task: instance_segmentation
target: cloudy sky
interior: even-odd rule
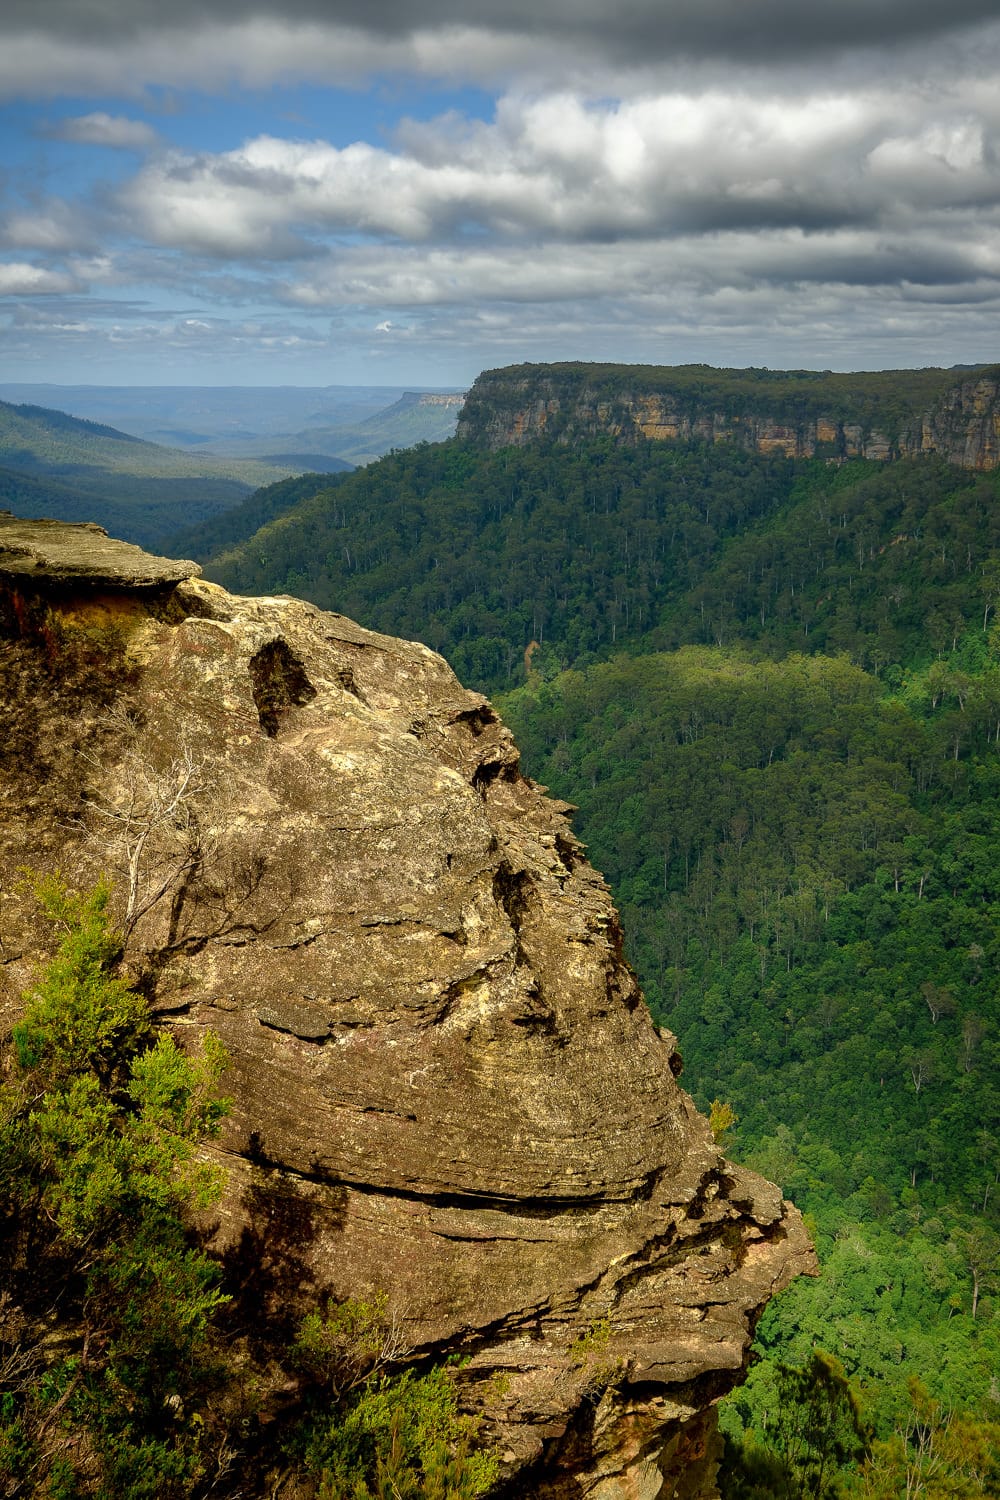
[[[492,0],[176,0],[3,0],[0,37],[0,380],[112,383],[466,385],[481,368],[529,359],[598,359],[853,369],[1000,360],[1000,17],[996,0]]]

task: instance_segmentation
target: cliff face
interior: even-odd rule
[[[823,400],[821,375],[797,392],[793,378],[764,380],[749,398],[744,375],[761,372],[711,371],[700,384],[690,379],[691,366],[678,370],[634,367],[609,367],[555,366],[517,366],[483,373],[475,382],[459,422],[458,436],[494,448],[521,444],[546,435],[566,442],[607,433],[624,441],[675,439],[729,442],[753,451],[803,457],[886,459],[934,453],[957,465],[982,470],[996,468],[1000,451],[1000,380],[993,370],[963,377],[939,371],[941,390],[926,401],[927,378],[901,400],[880,400],[873,377],[856,375],[860,400],[833,391]],[[896,372],[904,389],[908,372]]]
[[[521,775],[512,739],[484,698],[463,690],[443,660],[422,646],[381,636],[293,599],[239,599],[197,578],[195,566],[150,559],[91,528],[0,520],[0,651],[5,709],[0,857],[0,1025],[10,1027],[44,939],[16,871],[60,869],[74,883],[114,875],[128,963],[157,1014],[182,1040],[212,1028],[232,1057],[224,1088],[235,1100],[220,1154],[228,1180],[215,1246],[267,1310],[312,1305],[319,1295],[385,1291],[414,1354],[464,1354],[463,1399],[484,1414],[503,1455],[507,1494],[628,1500],[715,1495],[714,1401],[741,1376],[754,1320],[769,1296],[812,1262],[799,1217],[771,1185],[724,1160],[678,1082],[674,1038],[654,1027],[622,955],[617,914],[557,804]]]

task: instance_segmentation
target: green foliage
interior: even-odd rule
[[[1000,1494],[1000,1423],[962,1417],[932,1398],[920,1381],[913,1377],[909,1383],[909,1404],[887,1440],[876,1442],[852,1491],[868,1500],[896,1500],[900,1496],[912,1497],[923,1496],[968,1500]]]
[[[303,1455],[306,1471],[318,1477],[320,1500],[440,1500],[469,1500],[488,1491],[498,1475],[498,1462],[494,1454],[474,1449],[479,1423],[459,1411],[456,1390],[448,1372],[440,1368],[420,1377],[410,1370],[395,1378],[380,1376],[368,1383],[348,1408],[328,1417],[317,1416],[305,1435]]]
[[[730,1141],[730,1133],[738,1123],[738,1116],[729,1103],[715,1098],[710,1105],[709,1116],[710,1126],[715,1143],[724,1149],[729,1149]]]
[[[312,499],[319,487],[334,488],[340,481],[333,475],[319,476],[313,472],[280,481],[257,490],[237,505],[209,520],[190,526],[171,537],[171,555],[188,556],[201,560],[240,544],[302,501]]]
[[[221,1267],[199,1245],[192,1217],[215,1203],[223,1183],[198,1150],[216,1134],[229,1105],[217,1093],[227,1056],[210,1033],[195,1056],[184,1055],[170,1036],[155,1033],[142,1002],[115,970],[122,940],[109,924],[107,884],[77,894],[54,879],[37,882],[38,901],[58,932],[57,950],[27,997],[0,1100],[0,1273],[7,1316],[0,1326],[0,1482],[6,1495],[127,1500],[185,1500],[214,1492],[219,1476],[240,1459],[248,1475],[273,1463],[284,1445],[325,1496],[463,1499],[484,1493],[497,1473],[496,1459],[475,1447],[479,1423],[459,1411],[455,1385],[444,1371],[398,1373],[407,1355],[385,1294],[318,1309],[304,1319],[291,1351],[281,1351],[308,1391],[305,1422],[296,1429],[248,1444],[251,1418],[243,1418],[242,1453],[232,1446],[228,1412],[253,1409],[239,1393],[248,1381],[245,1352],[234,1360],[224,1348],[219,1318],[231,1298],[221,1284]],[[58,1341],[51,1349],[52,1308],[58,1308]]]
[[[929,457],[892,463],[796,461],[696,443],[618,445],[608,438],[585,437],[569,447],[554,441],[494,453],[453,441],[396,454],[350,476],[296,480],[295,500],[282,485],[253,498],[244,520],[184,539],[200,558],[216,548],[210,571],[223,583],[242,592],[293,592],[393,633],[417,637],[445,653],[465,682],[496,692],[522,680],[523,652],[534,640],[549,653],[543,677],[622,652],[641,653],[689,644],[753,643],[764,654],[848,652],[873,672],[901,677],[904,663],[948,649],[963,631],[997,608],[991,560],[1000,547],[998,475],[977,475]]]
[[[392,455],[351,475],[313,479],[313,491],[238,545],[217,555],[208,569],[217,580],[244,593],[291,592],[406,637],[416,637],[445,652],[464,681],[495,690],[521,678],[524,650],[534,640],[554,654],[550,668],[648,644],[665,604],[694,583],[731,533],[754,524],[790,498],[796,470],[788,461],[694,444],[644,444],[634,450],[594,438],[568,449],[552,446],[487,453],[456,442],[431,445]],[[196,537],[187,540],[204,557]],[[283,504],[280,486],[273,503]]]
[[[78,894],[67,890],[59,881],[50,878],[38,882],[35,892],[44,911],[61,932],[56,956],[47,966],[37,986],[28,995],[23,1019],[14,1027],[13,1036],[19,1068],[33,1071],[49,1085],[84,1072],[105,1079],[123,1057],[133,1053],[150,1028],[142,998],[112,972],[121,943],[108,921],[109,884],[101,881],[90,893]]]
[[[584,1364],[589,1360],[603,1355],[607,1348],[612,1331],[610,1317],[606,1316],[595,1321],[573,1341],[568,1351],[571,1362],[578,1364]]]
[[[300,1324],[291,1351],[291,1360],[313,1380],[338,1397],[354,1389],[399,1355],[398,1339],[394,1332],[386,1293],[379,1293],[368,1299],[352,1297],[307,1314]]]
[[[168,1036],[154,1037],[143,1002],[114,971],[121,940],[108,923],[108,886],[80,895],[51,880],[38,883],[39,902],[60,932],[56,953],[27,997],[24,1018],[15,1031],[13,1073],[0,1098],[0,1259],[7,1296],[18,1306],[22,1336],[0,1349],[0,1475],[34,1486],[29,1493],[89,1493],[99,1476],[106,1493],[124,1497],[186,1495],[199,1467],[199,1428],[185,1425],[163,1434],[167,1398],[196,1400],[213,1380],[209,1336],[215,1314],[226,1299],[219,1287],[219,1268],[194,1243],[188,1216],[218,1198],[219,1175],[197,1159],[197,1146],[216,1132],[227,1105],[214,1096],[226,1055],[211,1037],[198,1057],[188,1059]],[[73,1353],[51,1364],[46,1356],[44,1309],[57,1305]]]
[[[291,1363],[311,1381],[308,1420],[293,1436],[292,1450],[319,1483],[319,1496],[329,1500],[397,1500],[401,1497],[437,1497],[441,1500],[463,1500],[486,1492],[499,1472],[496,1454],[477,1445],[481,1423],[460,1411],[452,1373],[440,1366],[421,1376],[412,1369],[398,1370],[407,1354],[385,1292],[366,1298],[350,1298],[309,1313],[300,1324],[291,1352]]]
[[[785,1500],[837,1500],[853,1467],[867,1450],[867,1434],[858,1402],[837,1360],[815,1348],[802,1369],[779,1364],[769,1370],[769,1409],[765,1409],[763,1427],[739,1439],[728,1433],[727,1453],[720,1484],[728,1500],[754,1496]]]
[[[631,953],[652,1005],[681,1040],[688,1081],[703,1108],[724,1097],[739,1114],[742,1157],[782,1186],[815,1219],[825,1266],[819,1283],[799,1282],[764,1316],[758,1337],[770,1360],[802,1365],[816,1343],[834,1349],[863,1389],[881,1438],[891,1431],[912,1370],[925,1371],[936,1396],[967,1412],[988,1411],[1000,1336],[995,1314],[1000,1015],[995,977],[1000,962],[1000,894],[994,853],[1000,840],[1000,755],[984,702],[995,659],[969,634],[952,655],[909,672],[895,694],[844,658],[755,659],[746,651],[698,648],[609,662],[526,686],[503,701],[531,773],[580,807],[578,829],[618,894]],[[764,1402],[757,1374],[737,1399],[750,1402],[749,1426],[757,1426]]]

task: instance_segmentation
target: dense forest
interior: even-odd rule
[[[233,511],[201,545],[215,577],[240,592],[292,591],[390,632],[423,639],[447,655],[464,681],[498,695],[531,774],[580,807],[575,824],[620,902],[631,955],[654,1013],[680,1037],[688,1088],[730,1128],[731,1151],[783,1185],[813,1223],[824,1269],[817,1283],[799,1283],[764,1316],[750,1381],[726,1406],[726,1495],[991,1495],[1000,1487],[1000,1050],[997,972],[1000,965],[1000,515],[998,475],[970,473],[929,457],[888,463],[797,461],[690,443],[620,446],[602,438],[560,449],[543,443],[489,454],[459,441],[397,454],[358,474],[265,490],[245,518]]]
[[[913,656],[953,648],[962,630],[991,614],[1000,592],[998,481],[928,458],[839,464],[758,456],[720,445],[651,443],[625,448],[599,438],[568,449],[543,444],[491,454],[457,442],[419,447],[343,477],[307,476],[264,489],[246,505],[179,539],[193,556],[211,560],[211,574],[237,592],[289,592],[444,651],[463,681],[496,694],[523,680],[523,650],[536,640],[535,669],[582,668],[618,653],[639,654],[694,643],[722,645],[742,641],[774,656],[796,651],[845,653],[879,675]]]

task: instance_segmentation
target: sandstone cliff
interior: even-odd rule
[[[262,1317],[336,1295],[385,1289],[414,1354],[463,1353],[463,1399],[484,1413],[504,1460],[504,1494],[630,1500],[714,1495],[716,1443],[712,1403],[741,1377],[753,1324],[768,1297],[812,1261],[798,1215],[769,1184],[724,1160],[678,1082],[674,1038],[654,1028],[622,954],[617,914],[557,804],[521,775],[512,739],[484,698],[463,690],[445,663],[424,647],[375,634],[291,598],[242,599],[198,578],[196,566],[151,558],[90,528],[0,519],[0,649],[5,717],[0,835],[0,1025],[10,1027],[43,937],[17,872],[26,865],[90,883],[104,869],[114,875],[128,963],[158,1016],[183,1039],[214,1029],[232,1057],[226,1089],[235,1100],[221,1154],[229,1178],[215,1245],[252,1292]]]
[[[496,448],[545,436],[564,441],[606,433],[625,441],[672,439],[729,442],[754,451],[804,457],[887,459],[935,453],[955,464],[976,469],[993,469],[1000,460],[1000,376],[995,368],[962,373],[941,370],[864,373],[836,377],[815,372],[728,371],[696,366],[669,368],[559,364],[515,367],[484,372],[473,384],[459,423],[458,436]]]

